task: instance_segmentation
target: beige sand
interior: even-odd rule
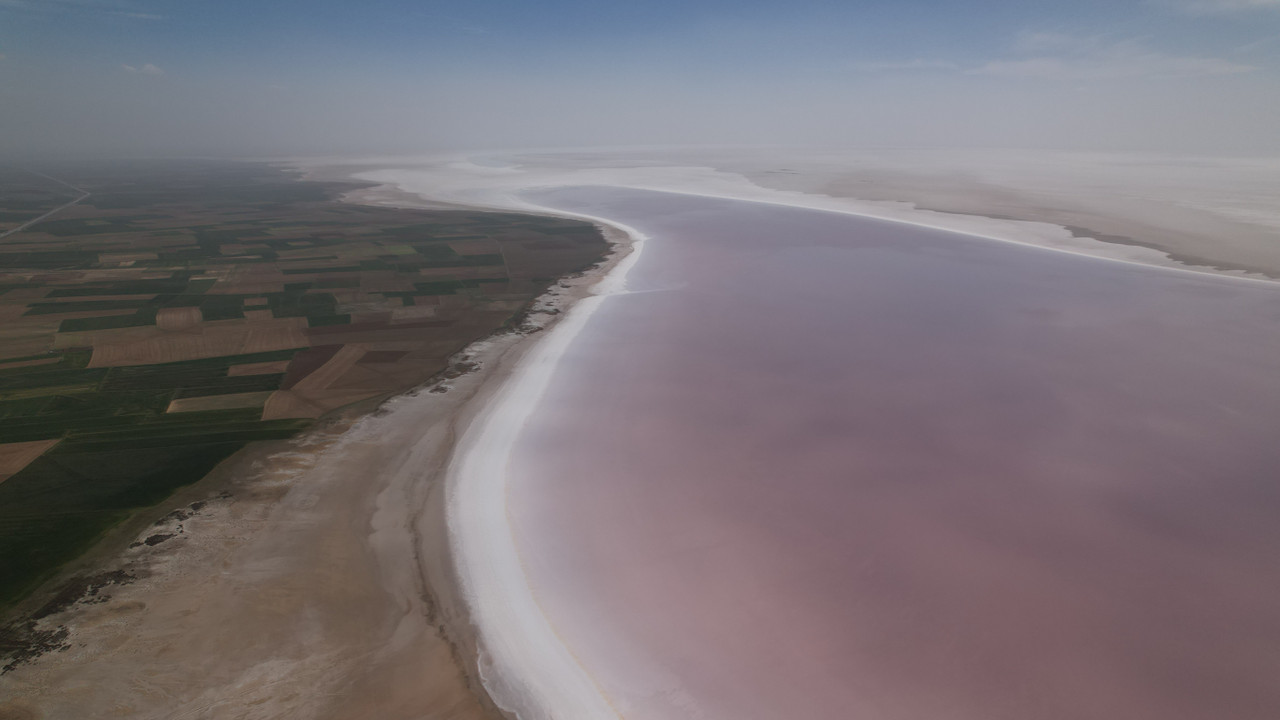
[[[71,650],[51,655],[0,678],[0,717],[95,718],[334,718],[487,717],[453,662],[453,650],[436,629],[438,612],[424,589],[424,577],[437,557],[434,537],[415,528],[416,515],[433,502],[435,487],[425,480],[435,467],[410,460],[438,454],[448,434],[447,403],[440,402],[420,416],[423,442],[400,426],[396,452],[359,430],[344,438],[348,423],[241,457],[182,498],[186,502],[224,487],[232,497],[214,500],[181,523],[182,533],[154,547],[144,546],[125,552],[126,568],[143,579],[112,590],[108,603],[80,606],[54,619],[71,627]],[[163,522],[140,533],[176,533],[176,521]]]
[[[166,410],[167,413],[175,413],[262,407],[274,391],[252,392],[215,395],[176,399],[171,401]]]
[[[318,418],[328,412],[368,399],[372,393],[363,390],[343,391],[332,391],[327,389],[309,392],[289,390],[273,391],[265,404],[262,416],[262,420],[271,420],[291,418]]]
[[[459,357],[449,380],[386,403],[379,412],[357,419],[362,407],[301,438],[251,447],[153,513],[125,528],[81,565],[96,569],[122,567],[140,578],[131,584],[108,587],[106,603],[77,605],[44,623],[70,627],[69,651],[48,654],[0,678],[0,718],[379,718],[499,719],[501,715],[478,687],[473,635],[455,590],[444,523],[441,477],[454,440],[527,349],[526,335],[509,333],[481,342]],[[541,309],[548,312],[582,296],[594,273],[555,290],[559,300],[545,300]],[[120,551],[129,541],[167,534],[173,538]],[[194,500],[207,503],[188,517],[165,516],[169,510],[188,508]],[[534,312],[535,321],[552,321],[560,313]]]
[[[440,624],[458,614],[454,600],[429,592],[428,587],[449,587],[439,490],[434,480],[448,454],[456,413],[477,393],[485,373],[455,379],[452,391],[392,402],[392,412],[360,420],[342,419],[296,440],[264,445],[242,454],[156,512],[123,540],[173,533],[173,539],[125,550],[113,563],[97,558],[97,567],[120,565],[140,579],[111,589],[106,603],[79,605],[49,620],[71,628],[70,651],[47,655],[0,678],[0,718],[428,718],[495,718],[454,662],[459,650],[444,639]],[[201,500],[208,502],[189,518],[163,518],[167,510]]]

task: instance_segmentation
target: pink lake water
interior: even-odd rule
[[[862,720],[1194,719],[1275,720],[1280,708],[1280,290],[1264,284],[1121,264],[846,215],[715,199],[617,189],[575,188],[532,194],[537,203],[623,222],[652,236],[628,280],[630,293],[609,297],[569,348],[513,453],[509,508],[518,547],[536,596],[566,644],[626,718],[856,718]]]

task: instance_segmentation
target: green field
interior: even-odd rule
[[[353,342],[363,349],[357,365],[345,370],[351,380],[331,391],[315,381],[307,384],[307,403],[329,411],[351,401],[351,386],[373,398],[404,390],[444,369],[449,355],[482,336],[518,321],[523,311],[504,309],[530,302],[558,276],[591,266],[608,248],[594,227],[580,222],[514,214],[394,209],[343,204],[336,199],[356,184],[303,182],[266,164],[155,161],[49,165],[38,175],[0,171],[0,228],[19,224],[77,197],[72,190],[46,178],[52,175],[91,194],[79,203],[0,242],[0,357],[0,445],[57,440],[49,450],[0,481],[0,610],[16,603],[122,521],[206,475],[213,467],[251,442],[289,437],[310,426],[313,417],[269,416],[264,407],[215,410],[218,396],[247,394],[250,403],[295,386]],[[208,336],[209,342],[185,345],[188,359],[172,361],[159,350],[111,355],[155,364],[119,365],[98,358],[99,344],[139,344]],[[209,358],[205,347],[226,337],[242,343],[254,327],[263,333],[302,332],[292,349],[244,354],[231,349]],[[461,241],[482,252],[463,255],[450,245]],[[234,374],[232,366],[272,363]],[[396,310],[414,306],[421,307],[397,321]],[[185,412],[166,412],[177,399]],[[377,349],[384,337],[393,349]],[[172,309],[199,308],[199,315]]]

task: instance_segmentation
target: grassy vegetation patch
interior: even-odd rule
[[[331,273],[340,273],[359,272],[362,268],[357,265],[353,266],[326,267],[312,268],[290,268],[282,269],[281,272],[286,275],[314,274]]]
[[[8,393],[19,391],[37,391],[43,388],[77,385],[90,385],[95,387],[107,373],[107,369],[99,368],[90,369],[73,367],[63,363],[0,370],[0,400]]]
[[[257,408],[170,414],[164,412],[173,398],[272,390],[279,388],[283,373],[227,378],[226,371],[231,364],[288,360],[294,351],[279,351],[152,366],[91,369],[68,367],[81,359],[77,356],[60,365],[20,368],[0,375],[0,432],[0,443],[63,438],[57,447],[0,485],[0,606],[15,600],[135,509],[157,503],[176,488],[199,479],[217,463],[250,441],[287,438],[310,423],[305,420],[262,421]]]
[[[57,236],[76,236],[126,232],[139,229],[126,219],[113,219],[105,221],[90,220],[84,219],[48,220],[39,223],[35,230]]]
[[[0,485],[0,605],[16,600],[66,562],[76,557],[105,531],[127,517],[131,511],[159,502],[174,490],[207,474],[216,464],[241,448],[244,441],[229,440],[195,445],[171,447],[113,445],[105,448],[65,442]]]
[[[174,395],[175,399],[227,394],[265,391],[279,389],[284,373],[273,373],[234,377],[221,377],[216,382],[201,386],[184,387],[177,389]]]
[[[92,311],[123,310],[138,309],[153,303],[153,299],[131,299],[127,300],[102,300],[32,303],[25,315],[29,316]]]
[[[456,280],[417,282],[413,283],[418,295],[450,295],[454,294],[463,287],[463,282]]]
[[[196,292],[203,292],[213,285],[213,281],[190,281],[191,272],[176,272],[170,278],[88,283],[75,287],[54,289],[46,294],[51,298],[120,295],[147,295],[178,294],[191,291],[192,284],[202,288]]]
[[[98,253],[89,251],[63,250],[56,251],[40,251],[9,253],[0,253],[0,267],[11,268],[50,269],[81,269],[91,267],[98,263]]]
[[[363,373],[371,397],[401,389],[399,382],[418,382],[441,367],[450,352],[500,327],[505,320],[484,304],[486,283],[518,279],[502,293],[530,300],[558,275],[597,261],[606,246],[595,230],[583,223],[517,214],[349,206],[333,200],[354,184],[301,182],[270,166],[248,163],[134,161],[79,164],[42,169],[92,194],[0,248],[0,266],[14,271],[0,289],[5,317],[43,316],[12,324],[14,362],[57,358],[51,363],[0,369],[0,442],[58,439],[54,448],[0,485],[0,606],[19,597],[129,514],[200,478],[216,463],[253,440],[287,437],[309,424],[309,420],[261,420],[262,410],[229,396],[260,395],[295,385],[335,356],[342,344],[151,365],[90,369],[91,347],[32,355],[58,341],[96,342],[93,332],[151,325],[162,308],[198,308],[205,322],[244,320],[247,308],[279,318],[305,318],[310,330],[290,329],[299,345],[347,335],[321,329],[351,323],[353,316],[337,308],[355,308],[377,319],[359,323],[361,342],[377,343],[380,333],[403,350],[370,352],[368,361],[398,365],[393,373]],[[63,188],[52,194],[22,179],[7,181],[0,175],[0,223],[55,208],[75,196]],[[395,307],[440,304],[440,320],[394,321]],[[450,242],[492,240],[492,253],[460,255]],[[330,403],[349,402],[349,386],[339,383],[327,399],[325,387],[309,390]],[[473,279],[477,267],[501,268],[502,279]],[[164,318],[176,328],[194,320],[194,313],[171,313]],[[251,371],[229,375],[231,365],[274,364]],[[220,335],[206,327],[202,336],[213,343]],[[81,335],[55,338],[56,329]],[[126,343],[133,332],[112,340]]]
[[[72,318],[62,321],[59,325],[58,332],[72,332],[102,330],[147,326],[155,324],[155,313],[141,314],[107,316],[91,318]]]
[[[214,321],[244,318],[242,296],[214,295],[207,295],[202,297],[199,305],[204,321]]]

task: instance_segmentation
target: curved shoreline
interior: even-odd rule
[[[504,717],[476,675],[475,633],[459,591],[445,523],[445,471],[457,439],[547,327],[558,325],[559,311],[628,253],[615,230],[609,230],[614,249],[593,270],[564,276],[533,301],[532,315],[518,331],[502,330],[473,342],[450,359],[448,371],[415,388],[357,406],[295,438],[254,446],[121,529],[118,542],[76,566],[128,572],[127,580],[91,602],[77,604],[55,618],[74,632],[74,644],[0,677],[0,716],[103,717],[113,712],[154,719],[197,714],[203,717],[394,718],[447,717],[453,720],[492,720]],[[182,536],[164,544],[143,543],[155,524]]]
[[[452,423],[452,438],[430,486],[442,489],[423,505],[416,524],[423,576],[439,613],[439,629],[450,641],[461,670],[482,687],[473,687],[481,702],[516,720],[621,718],[552,628],[535,599],[507,521],[505,463],[518,433],[547,386],[561,354],[607,296],[626,292],[625,275],[638,259],[647,236],[636,229],[604,218],[555,209],[512,197],[498,203],[453,203],[386,183],[357,193],[350,201],[363,204],[531,213],[589,221],[598,227],[614,249],[597,267],[564,278],[535,301],[531,314],[547,318],[529,332],[500,334],[478,341],[459,353],[459,357],[480,367],[480,372],[461,381],[469,386]],[[412,402],[412,393],[396,401]]]
[[[522,720],[558,717],[591,719],[620,717],[608,698],[557,635],[541,609],[526,574],[506,513],[507,464],[511,447],[551,379],[557,361],[607,295],[625,292],[626,273],[638,257],[645,235],[605,218],[569,212],[527,202],[510,187],[479,198],[440,197],[405,178],[389,178],[392,171],[360,173],[356,178],[385,183],[370,192],[389,191],[431,202],[445,202],[479,209],[530,212],[587,220],[627,235],[635,245],[625,257],[611,258],[589,282],[576,285],[583,291],[551,325],[548,333],[517,354],[509,375],[472,409],[475,415],[462,427],[445,475],[445,516],[453,574],[476,645],[475,667],[486,692],[504,712]],[[855,216],[1125,264],[1257,282],[1275,281],[1091,253],[907,218],[777,199],[751,198],[681,188],[662,192],[772,205]],[[568,182],[557,187],[604,185]],[[534,182],[527,190],[552,189]]]
[[[486,377],[465,402],[454,423],[454,439],[443,469],[443,496],[424,510],[423,526],[446,529],[446,557],[426,558],[428,581],[443,606],[444,630],[463,651],[463,672],[475,675],[487,700],[506,716],[526,720],[621,718],[620,714],[558,636],[539,606],[508,522],[506,506],[506,466],[510,450],[550,380],[561,355],[606,297],[626,292],[626,274],[640,257],[647,236],[639,230],[601,217],[540,206],[513,195],[494,202],[457,202],[406,189],[397,182],[381,183],[351,199],[358,203],[542,214],[588,221],[598,226],[615,249],[601,264],[577,277],[564,278],[536,302],[534,312],[549,317],[538,336],[502,335],[480,341],[462,352],[482,365]],[[367,182],[366,172],[349,176]]]
[[[528,579],[507,518],[506,495],[509,454],[524,424],[549,384],[560,357],[607,296],[625,291],[625,277],[640,255],[646,236],[633,229],[592,217],[573,215],[618,230],[630,238],[630,250],[583,290],[590,294],[579,298],[529,350],[467,428],[457,444],[446,475],[446,521],[455,568],[479,642],[479,670],[486,689],[501,708],[523,720],[538,718],[615,718],[621,716],[562,641],[543,613]]]
[[[607,296],[625,291],[626,271],[637,261],[645,239],[644,233],[604,218],[534,204],[514,193],[492,194],[482,200],[439,197],[376,173],[362,172],[353,177],[381,183],[360,200],[376,204],[381,193],[389,204],[421,202],[496,211],[532,212],[591,221],[630,240],[630,253],[608,259],[599,274],[573,286],[583,294],[570,300],[549,326],[546,335],[500,360],[512,364],[508,376],[494,378],[494,387],[468,403],[472,418],[462,421],[444,476],[444,507],[432,511],[444,515],[451,570],[451,588],[461,594],[455,634],[466,633],[472,651],[467,672],[475,672],[489,699],[505,714],[521,720],[568,718],[591,720],[621,717],[606,695],[562,641],[542,611],[527,576],[507,518],[507,461],[521,430],[550,381],[559,358]],[[1197,274],[1210,274],[1187,268],[1151,264],[981,234],[909,219],[882,216],[845,209],[813,207],[800,203],[678,190],[667,192],[857,216],[1090,258]]]
[[[1163,249],[1080,236],[1066,226],[1042,220],[1026,220],[930,210],[911,203],[862,200],[794,190],[780,190],[758,185],[743,175],[727,173],[711,167],[679,167],[548,170],[533,168],[526,173],[523,166],[488,168],[462,162],[438,163],[376,170],[363,167],[351,177],[397,188],[398,192],[435,201],[483,209],[545,213],[547,209],[518,199],[518,192],[580,186],[587,187],[610,186],[762,204],[863,217],[1110,262],[1268,284],[1280,282],[1260,274],[1183,263]],[[552,212],[569,218],[572,214]]]
[[[1255,433],[1276,419],[1267,369],[1278,342],[1269,333],[1277,290],[1052,256],[854,218],[619,189],[575,189],[529,196],[550,205],[621,219],[655,236],[629,278],[632,290],[658,292],[612,299],[571,346],[513,453],[509,513],[536,592],[548,617],[620,709],[648,716],[837,717],[853,708],[924,717],[943,707],[972,718],[1049,708],[1113,707],[1117,715],[1191,717],[1217,707],[1270,707],[1276,694],[1246,650],[1273,628],[1266,613],[1237,599],[1267,594],[1267,549],[1278,537],[1258,513],[1257,470],[1271,466],[1277,451]],[[1239,558],[1239,575],[1221,576],[1220,551],[1187,560],[1185,536],[1162,532],[1171,525]],[[1212,693],[1147,680],[1153,658],[1213,688]],[[1170,525],[1116,511],[1117,504],[1141,503]],[[1003,670],[969,675],[965,658],[984,656]],[[1169,588],[1207,586],[1212,592],[1168,601]],[[1115,643],[1113,619],[1129,616],[1135,633]],[[1154,618],[1141,610],[1163,602],[1173,611]],[[935,638],[955,638],[940,662]],[[1242,620],[1229,630],[1214,619],[1225,613]],[[1005,694],[1011,675],[1028,694]],[[1202,638],[1213,638],[1213,653],[1197,651]],[[1169,457],[1188,473],[1171,477]]]

